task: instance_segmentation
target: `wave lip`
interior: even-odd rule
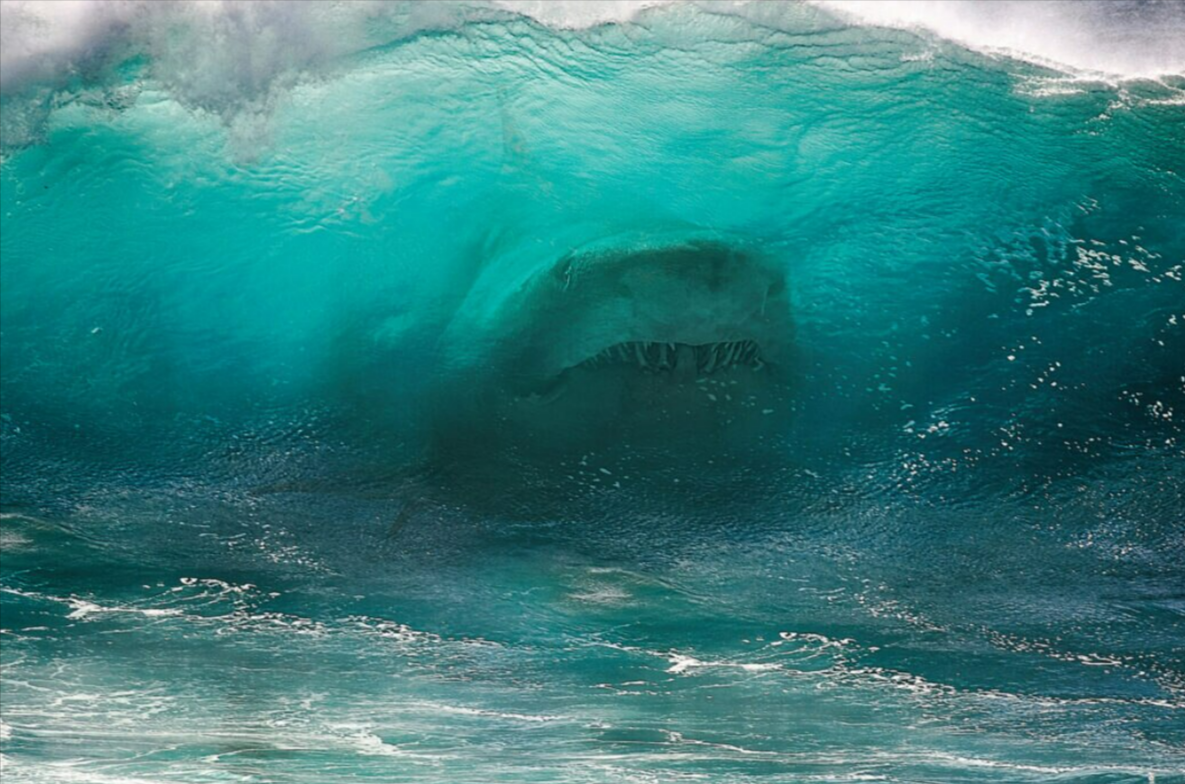
[[[160,76],[205,108],[227,99],[227,91],[256,96],[280,76],[429,30],[455,29],[469,22],[521,15],[553,29],[579,30],[603,25],[641,23],[673,0],[623,0],[619,2],[541,2],[537,0],[477,0],[453,4],[411,3],[400,0],[358,0],[345,4],[316,0],[172,0],[166,4],[147,0],[0,0],[0,94],[13,93],[34,84],[56,83],[100,73],[126,59],[147,56]],[[1053,0],[922,0],[918,2],[887,2],[883,0],[805,0],[845,23],[923,30],[966,46],[1089,71],[1134,78],[1185,73],[1185,6],[1171,1],[1104,0],[1064,3]],[[786,2],[693,2],[704,12],[745,17],[764,29],[794,28],[800,3]]]
[[[853,21],[880,26],[925,30],[969,47],[1073,69],[1130,78],[1142,78],[1185,74],[1185,5],[1169,0],[1090,0],[1068,3],[1051,0],[996,0],[976,2],[967,0],[911,0],[907,2],[876,0],[810,0]]]

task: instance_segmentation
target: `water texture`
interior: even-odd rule
[[[59,19],[35,4],[5,3],[0,111],[0,609],[0,750],[8,782],[1046,782],[1100,784],[1185,782],[1185,82],[1170,33],[1185,17],[1180,4],[1104,4],[1085,16],[1128,44],[1091,60],[1116,71],[1084,70],[911,27],[877,26],[842,4],[480,6],[476,4],[100,4]],[[1139,54],[1136,72],[1119,72],[1123,50]]]

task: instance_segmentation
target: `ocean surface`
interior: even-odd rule
[[[1185,7],[1178,3],[930,4],[859,4],[3,3],[0,85],[0,748],[4,783],[429,782],[842,782],[1183,784],[1185,776]]]

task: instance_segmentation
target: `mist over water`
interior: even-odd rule
[[[5,782],[520,782],[1185,782],[1185,110],[1179,3],[617,3],[0,3],[0,10],[0,608],[0,744]]]

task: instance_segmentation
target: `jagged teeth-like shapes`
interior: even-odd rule
[[[719,344],[715,344],[707,353],[708,356],[703,369],[705,373],[710,374],[715,370],[719,357]]]
[[[586,367],[596,367],[612,364],[629,364],[651,371],[673,370],[678,367],[680,354],[694,362],[697,371],[702,374],[709,374],[741,364],[759,369],[764,366],[758,345],[753,340],[745,340],[686,346],[674,343],[641,341],[621,343],[605,348],[583,363]]]

